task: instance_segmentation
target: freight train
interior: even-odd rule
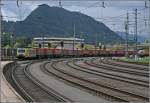
[[[17,58],[41,58],[56,57],[80,57],[95,56],[117,56],[115,57],[119,56],[123,56],[125,55],[125,51],[121,50],[115,50],[117,51],[111,50],[97,50],[99,49],[93,50],[87,50],[83,49],[85,50],[80,49],[78,50],[79,49],[75,50],[61,49],[51,48],[18,48],[17,51]],[[128,53],[129,55],[133,55],[134,53],[133,51],[129,51]],[[145,54],[143,55],[147,55],[149,54]],[[139,54],[142,55],[144,54]]]

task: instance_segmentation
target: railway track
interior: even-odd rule
[[[18,93],[28,102],[34,102],[34,99],[26,93],[24,89],[20,87],[20,84],[19,86],[17,82],[16,84],[16,79],[15,79],[13,74],[11,73],[13,72],[15,68],[19,68],[19,66],[15,64],[15,65],[10,68],[9,68],[5,71],[4,75],[6,79]]]
[[[83,68],[78,70],[91,72],[92,72],[100,76],[113,79],[122,81],[137,85],[146,86],[144,87],[149,87],[149,83],[147,79],[147,81],[145,80],[133,78],[131,78],[127,76],[115,74],[103,71],[101,71],[97,66],[95,69],[91,68],[93,69],[86,67],[88,66],[84,67],[86,66],[82,66],[78,64],[76,64],[76,61],[73,61],[73,63],[75,66],[77,66],[73,68],[79,67],[77,68]],[[92,64],[91,66],[93,66]]]
[[[148,98],[141,95],[136,95],[138,94],[131,93],[124,91],[117,89],[119,88],[114,88],[110,86],[101,84],[99,83],[97,83],[91,80],[86,79],[80,76],[75,74],[62,69],[57,66],[57,63],[61,62],[59,61],[55,62],[52,62],[49,66],[53,67],[50,69],[49,70],[47,66],[49,63],[44,64],[45,66],[44,65],[45,70],[51,74],[55,75],[55,76],[64,80],[70,82],[83,88],[85,88],[89,90],[97,93],[102,94],[108,97],[112,98],[112,100],[117,101],[121,101],[125,102],[132,101],[148,101]]]
[[[105,64],[107,64],[120,67],[130,68],[136,70],[138,70],[149,71],[149,70],[148,66],[144,66],[135,64],[133,64],[129,63],[131,64],[127,63],[121,62],[109,59],[104,59],[106,60],[98,60],[101,62]]]
[[[118,72],[125,73],[138,76],[149,77],[149,73],[147,71],[135,70],[127,68],[114,66],[113,65],[109,65],[105,63],[104,65],[103,62],[99,64],[94,62],[93,60],[86,60],[84,63],[88,65],[93,66],[98,68],[102,68],[106,70]],[[101,61],[103,61],[102,59]]]
[[[110,85],[116,87],[114,88],[120,87],[118,88],[123,89],[126,91],[135,92],[133,93],[138,94],[140,93],[136,93],[135,91],[144,90],[142,89],[147,88],[147,90],[142,91],[140,91],[145,93],[148,95],[145,95],[145,97],[149,97],[148,91],[147,93],[149,86],[147,82],[147,85],[145,85],[138,83],[134,81],[131,81],[128,79],[129,80],[117,77],[109,76],[111,75],[106,75],[102,73],[102,74],[95,71],[91,71],[87,68],[82,68],[81,66],[81,68],[77,66],[75,66],[73,61],[68,61],[67,64],[69,66],[72,68],[81,72],[90,73],[88,74],[93,74],[94,78],[99,78],[97,77],[103,78],[98,81],[104,81],[105,84],[105,80],[106,82],[107,80],[106,85]],[[128,87],[132,89],[125,89],[126,87],[128,88]],[[137,87],[141,87],[143,88],[139,88]],[[138,88],[138,89],[134,90],[136,88]],[[140,94],[142,95],[144,96],[144,94]],[[121,87],[123,86],[123,88],[120,88]],[[75,72],[77,71],[72,71]],[[117,85],[112,85],[115,84]],[[92,68],[91,70],[93,70]],[[87,75],[86,73],[85,75]],[[91,76],[92,78],[92,75]],[[123,85],[120,85],[121,84]]]
[[[110,101],[125,102],[129,102],[136,101],[138,102],[149,101],[148,95],[143,93],[137,92],[136,94],[136,91],[128,89],[124,89],[121,87],[113,85],[113,82],[109,83],[103,82],[103,80],[101,81],[89,79],[86,77],[90,76],[95,78],[98,79],[97,77],[103,77],[103,78],[105,82],[105,78],[109,79],[113,81],[118,81],[124,83],[127,87],[126,83],[132,84],[138,87],[142,86],[141,90],[142,92],[142,88],[148,88],[149,85],[145,81],[132,79],[130,78],[126,78],[122,76],[113,75],[108,73],[103,72],[89,68],[87,68],[76,63],[78,61],[82,61],[82,63],[90,62],[91,60],[95,60],[94,64],[97,60],[94,58],[90,60],[87,60],[87,58],[85,59],[72,59],[74,60],[64,59],[52,60],[51,62],[47,61],[40,64],[40,67],[41,70],[46,73],[54,76],[59,79],[61,79],[66,82],[67,82],[73,86],[74,86],[81,89],[97,95]],[[7,70],[5,74],[6,79],[7,79],[17,92],[28,102],[48,102],[46,101],[53,102],[73,102],[72,100],[66,97],[49,87],[39,80],[32,75],[33,72],[31,73],[30,69],[38,67],[39,67],[36,63],[41,62],[39,61],[34,61],[30,62],[21,62],[20,65],[16,65],[13,67]],[[69,71],[65,68],[67,67],[70,71]],[[31,65],[36,65],[31,67]],[[85,75],[87,76],[82,76]]]
[[[109,67],[114,68],[114,71],[116,67],[116,70],[120,70],[120,72],[124,72],[124,70],[126,74],[127,73],[137,75],[148,77],[149,77],[149,73],[148,72],[149,70],[147,66],[144,66],[132,64],[128,64],[128,65],[124,63],[119,62],[109,59],[105,58],[107,59],[100,60],[102,59],[91,59],[91,63],[99,66]]]
[[[132,80],[129,78],[123,77],[119,75],[115,75],[107,73],[101,71],[93,70],[95,69],[86,68],[76,64],[75,61],[68,61],[67,64],[69,66],[72,68],[76,69],[76,70],[85,72],[96,75],[102,77],[114,80],[123,82],[135,85],[139,86],[148,87],[149,87],[148,83],[144,81],[140,82],[142,81],[135,81],[134,79]]]
[[[65,98],[64,98],[58,94],[53,90],[49,88],[44,85],[39,81],[32,76],[29,70],[30,66],[33,63],[29,64],[28,64],[25,66],[17,66],[13,68],[8,69],[8,70],[5,75],[6,79],[10,82],[13,87],[27,102],[48,102],[46,101],[53,102],[63,102],[70,101]]]

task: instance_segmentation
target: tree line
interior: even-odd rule
[[[24,36],[16,37],[12,35],[14,34],[7,32],[3,32],[2,35],[1,44],[2,42],[2,48],[21,48],[32,47],[31,43],[32,45],[32,39]]]

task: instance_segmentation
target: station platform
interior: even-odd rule
[[[1,84],[0,88],[1,86],[0,90],[1,98],[0,97],[0,102],[25,102],[23,98],[22,99],[20,95],[19,97],[19,95],[10,85],[6,80],[3,75],[2,73],[3,69],[3,68],[6,64],[12,62],[10,61],[1,61],[1,62],[0,66],[1,64],[0,70],[0,82],[1,80],[0,84],[1,82],[0,86]]]

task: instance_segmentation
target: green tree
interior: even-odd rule
[[[11,48],[11,46],[9,45],[7,45],[3,48]]]
[[[11,48],[12,46],[12,40],[11,36],[12,34],[7,32],[3,32],[2,35],[2,40],[1,38],[2,42],[2,47],[5,47],[9,45]]]
[[[18,42],[16,42],[14,46],[14,48],[21,48],[22,46],[22,44]]]
[[[24,48],[29,46],[30,45],[31,47],[31,41],[33,41],[29,38],[23,36],[21,37],[17,37],[16,40],[15,46],[16,45],[15,47],[18,48]]]

